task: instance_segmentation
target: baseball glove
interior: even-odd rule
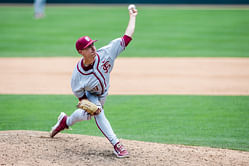
[[[86,99],[84,99],[80,101],[79,102],[77,106],[77,107],[82,109],[89,113],[89,114],[93,116],[94,115],[98,115],[101,111],[101,109],[100,109],[93,103]]]

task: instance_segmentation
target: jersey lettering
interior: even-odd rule
[[[111,64],[110,64],[108,59],[107,61],[106,60],[102,61],[103,64],[101,66],[106,74],[107,72],[108,74],[110,67],[111,69]]]

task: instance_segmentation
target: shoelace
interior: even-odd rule
[[[123,146],[124,145],[118,144],[117,147],[118,151],[122,152],[123,151],[125,150]]]

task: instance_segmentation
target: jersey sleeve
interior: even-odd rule
[[[72,77],[71,82],[71,86],[73,94],[79,99],[79,100],[83,98],[85,94],[85,90],[82,86],[82,83],[79,76],[77,76],[78,73],[74,71]]]
[[[99,52],[103,52],[104,54],[109,55],[112,59],[116,59],[117,56],[120,55],[121,52],[125,50],[125,42],[123,38],[123,37],[119,38],[113,40],[107,45],[103,47],[98,50]]]

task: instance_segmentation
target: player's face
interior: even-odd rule
[[[90,62],[88,63],[92,63],[94,60],[96,56],[96,47],[94,45],[94,43],[90,45],[86,48],[82,50],[81,50],[80,54],[84,57],[85,61]]]

